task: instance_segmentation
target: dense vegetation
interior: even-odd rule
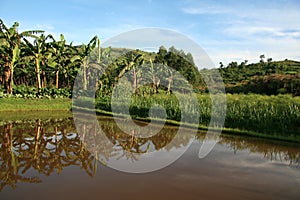
[[[189,81],[195,91],[202,92],[207,92],[206,86],[202,76],[210,75],[216,71],[204,69],[200,71],[195,67],[192,55],[174,47],[170,47],[168,50],[162,46],[157,53],[153,53],[136,50],[117,48],[100,48],[100,39],[96,36],[90,40],[89,44],[84,44],[77,46],[67,42],[63,35],[57,40],[51,35],[45,35],[43,30],[37,30],[25,31],[21,33],[18,32],[18,22],[14,23],[12,27],[8,28],[0,18],[0,96],[4,96],[7,94],[13,94],[20,97],[30,97],[42,96],[51,97],[71,97],[71,93],[75,78],[78,73],[82,75],[82,79],[83,91],[94,84],[101,90],[101,94],[106,94],[111,93],[113,87],[124,74],[129,71],[135,71],[130,81],[134,89],[134,93],[138,92],[140,76],[138,66],[141,65],[147,65],[150,72],[154,65],[161,64],[165,65],[181,73],[185,79]],[[227,67],[220,63],[219,71],[225,84],[226,92],[231,93],[250,93],[265,94],[269,95],[274,94],[292,94],[296,96],[300,95],[300,62],[288,60],[274,62],[271,58],[264,60],[264,55],[261,55],[259,63],[248,64],[247,60],[239,64],[236,62],[229,63]],[[165,90],[168,94],[173,89],[180,89],[176,85],[172,85],[174,77],[172,73],[166,71],[161,73],[165,75],[165,80],[158,80],[157,77],[151,77],[153,93],[157,93],[159,89]],[[101,79],[92,75],[104,74]],[[84,70],[79,70],[81,65]],[[97,83],[93,83],[96,79]]]
[[[224,82],[226,86],[226,91],[229,93],[252,93],[272,95],[281,94],[286,94],[288,93],[298,97],[300,94],[300,62],[289,60],[280,61],[272,62],[271,58],[267,59],[267,63],[263,59],[264,55],[260,55],[261,59],[259,63],[251,64],[247,64],[247,61],[245,61],[240,64],[233,62],[224,68],[221,62],[219,70],[222,76]]]

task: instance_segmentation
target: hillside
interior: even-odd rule
[[[300,93],[300,62],[291,60],[275,61],[273,62],[269,60],[268,62],[260,61],[259,63],[249,64],[248,65],[244,62],[240,64],[238,64],[235,62],[230,63],[227,67],[221,67],[218,69],[222,77],[225,84],[226,90],[229,93],[255,93],[271,95],[289,93],[299,97]]]

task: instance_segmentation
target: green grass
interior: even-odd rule
[[[30,110],[32,111],[1,111],[0,114],[0,125],[2,121],[3,122],[13,121],[14,123],[18,122],[27,121],[34,121],[38,119],[42,120],[55,119],[60,119],[71,118],[72,116],[72,112],[68,111],[54,110],[44,111],[46,110],[40,111],[34,111]]]
[[[34,99],[14,98],[0,98],[0,112],[3,111],[66,111],[70,110],[72,102],[71,99],[67,98],[47,99],[39,98],[41,99]]]
[[[284,95],[272,96],[253,94],[249,94],[245,95],[241,94],[227,94],[226,97],[227,106],[225,122],[223,132],[261,137],[284,139],[282,138],[288,138],[292,140],[299,140],[300,136],[300,97],[293,97],[290,95]],[[138,96],[132,97],[129,107],[130,113],[133,118],[138,119],[149,120],[148,112],[151,105],[158,104],[165,108],[167,113],[167,120],[174,124],[173,122],[180,121],[181,111],[175,95],[168,96],[161,94],[160,95],[148,96]],[[198,94],[197,96],[201,115],[199,119],[200,123],[199,128],[204,130],[208,128],[211,116],[211,100],[209,94]],[[98,113],[111,112],[109,102],[106,98],[104,102],[100,98],[96,100],[96,108]],[[195,116],[196,109],[188,106],[190,99],[186,97],[185,101],[186,103],[183,108],[183,112],[187,112],[191,118]],[[127,113],[122,112],[127,109],[122,100],[113,104],[118,114],[123,115]]]
[[[239,136],[244,136],[258,138],[269,139],[288,142],[299,143],[300,143],[300,136],[299,134],[293,135],[295,134],[274,134],[262,133],[255,131],[246,130],[242,130],[237,128],[228,128],[224,127],[226,128],[222,128],[222,134],[234,135]],[[181,123],[177,121],[173,120],[168,120],[168,119],[164,122],[168,125],[177,126],[181,126],[193,128],[197,128],[200,130],[208,130],[208,126],[207,125],[199,124],[197,125],[193,124]],[[104,111],[99,109],[95,109],[96,113],[97,114],[101,116],[106,116],[122,118],[127,118],[131,116],[120,114],[113,113],[109,111]],[[153,120],[156,121],[161,122],[164,120],[147,118],[137,117],[132,117],[136,120],[145,121],[145,122],[149,122]],[[79,107],[74,106],[73,109],[78,111],[81,112],[95,112],[89,108],[85,108]],[[211,131],[218,131],[221,129],[217,128],[210,128]]]
[[[295,135],[300,136],[300,97],[293,97],[289,95],[268,96],[264,95],[256,95],[252,94],[250,95],[227,95],[227,109],[226,116],[225,127],[242,129],[261,133],[265,133],[277,135]]]

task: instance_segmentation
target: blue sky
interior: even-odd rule
[[[118,34],[139,28],[152,27],[166,28],[176,31],[189,37],[199,44],[208,54],[217,67],[220,61],[226,64],[231,61],[241,62],[247,59],[250,63],[259,61],[259,55],[264,54],[267,58],[272,56],[273,60],[291,59],[300,60],[300,1],[276,0],[261,1],[257,0],[245,1],[222,0],[218,1],[186,0],[144,0],[134,1],[92,0],[53,0],[49,1],[33,0],[0,0],[0,18],[10,27],[15,20],[20,23],[20,31],[32,29],[42,29],[56,37],[62,32],[68,41],[77,44],[86,43],[96,34],[104,41]]]

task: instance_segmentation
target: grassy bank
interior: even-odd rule
[[[236,128],[228,128],[224,127],[223,129],[222,127],[222,134],[225,134],[239,136],[243,137],[244,136],[258,138],[266,139],[270,139],[280,141],[296,143],[300,143],[300,134],[290,134],[284,133],[286,134],[270,133],[263,133],[255,131],[245,130],[240,129]],[[208,130],[208,125],[198,124],[199,125],[182,123],[174,120],[168,120],[168,119],[164,121],[167,125],[178,126],[182,126],[192,128],[197,128],[200,130],[204,130],[204,131]],[[97,115],[102,116],[116,117],[121,118],[125,118],[129,117],[128,115],[120,114],[113,113],[109,111],[99,110],[101,109],[96,109],[95,111]],[[133,119],[136,120],[148,122],[152,121],[161,122],[164,120],[156,119],[158,118],[152,119],[148,118],[136,117],[133,116]],[[74,106],[73,108],[75,111],[82,112],[90,113],[90,112],[94,113],[94,110],[87,108],[78,107]],[[216,128],[210,128],[211,131],[217,130],[221,130],[220,129]]]
[[[233,94],[235,95],[228,94],[226,97],[226,101],[227,107],[224,127],[223,132],[240,135],[249,135],[257,137],[274,138],[282,140],[287,139],[290,141],[300,141],[300,97],[293,97],[289,95],[284,95],[272,96],[252,94]],[[167,110],[167,123],[177,125],[181,120],[181,112],[188,112],[190,119],[197,115],[193,106],[189,106],[189,99],[185,98],[185,104],[181,110],[175,95],[155,95],[153,96],[138,96],[132,97],[129,103],[118,101],[113,103],[114,111],[119,116],[125,116],[129,106],[129,112],[134,119],[149,120],[149,110],[152,105],[158,104]],[[199,122],[200,122],[199,129],[205,129],[209,126],[211,115],[211,100],[209,94],[197,95],[200,113]],[[102,114],[111,115],[112,113],[110,99],[108,98],[97,98],[95,102],[97,113]],[[89,109],[95,106],[87,100],[81,100],[80,106]]]
[[[67,98],[48,99],[44,98],[36,99],[13,98],[0,98],[0,112],[3,111],[56,111],[60,110],[62,111],[66,111],[70,110],[72,102],[71,99]]]
[[[224,127],[222,131],[228,134],[243,135],[282,140],[300,142],[300,97],[294,97],[287,95],[271,96],[251,94],[244,95],[238,94],[226,96],[227,107]],[[138,120],[149,121],[149,110],[152,105],[158,104],[166,109],[167,117],[167,124],[180,125],[181,110],[179,106],[178,101],[174,95],[155,95],[153,96],[136,96],[131,98],[131,102],[128,103],[130,113],[133,118]],[[0,107],[1,115],[6,115],[4,111],[70,111],[72,103],[71,99],[42,99],[4,98],[0,98]],[[197,95],[199,105],[199,109],[201,114],[199,120],[200,124],[196,125],[199,129],[206,130],[209,124],[211,115],[211,103],[210,96],[206,94],[204,95]],[[90,99],[80,99],[80,108],[89,111],[96,105],[96,112],[100,115],[112,115],[110,98],[97,98],[94,105]],[[126,104],[120,101],[114,103],[115,111],[119,117],[126,117],[126,113],[122,112],[126,109]],[[195,116],[194,108],[187,103],[183,106],[184,112],[189,113],[189,117]],[[159,117],[154,120],[160,120]],[[189,99],[185,99],[186,103]]]
[[[293,97],[289,95],[267,96],[268,95],[246,94],[248,95],[240,94],[226,94],[226,106],[227,104],[225,123],[225,128],[234,128],[262,133],[295,134],[300,134],[300,97]],[[170,120],[181,121],[181,113],[183,112],[188,113],[189,117],[197,116],[198,111],[200,114],[199,121],[201,125],[208,126],[210,122],[212,110],[212,105],[210,96],[207,94],[197,94],[198,102],[198,109],[196,109],[194,104],[190,103],[191,101],[188,96],[182,97],[184,100],[184,104],[181,109],[175,95],[157,95],[144,97],[138,96],[131,98],[131,102],[122,102],[122,100],[113,103],[114,108],[114,112],[124,114],[128,107],[131,115],[135,117],[147,118],[151,106],[157,104],[166,109],[167,119]],[[96,99],[96,108],[105,111],[110,111],[109,100]],[[213,97],[217,103],[214,105],[218,105],[218,101],[223,101],[217,96]]]

